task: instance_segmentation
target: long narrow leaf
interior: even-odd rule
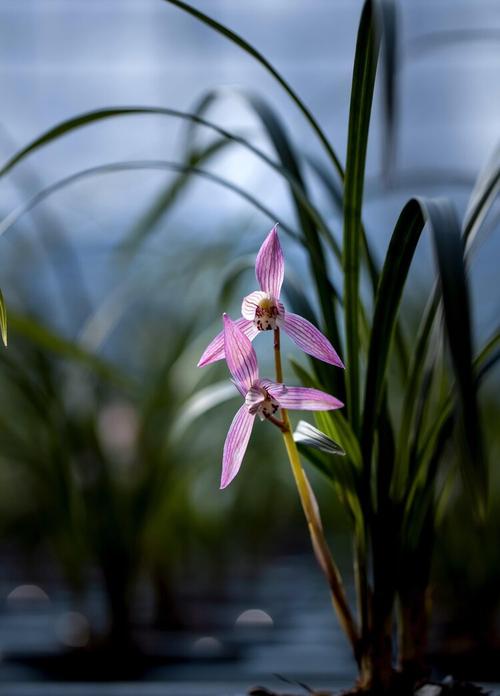
[[[468,286],[466,278],[463,241],[461,237],[459,224],[452,208],[446,211],[443,205],[435,207],[433,215],[440,218],[440,224],[433,225],[433,234],[439,272],[439,282],[443,301],[444,317],[451,356],[460,398],[460,404],[467,451],[462,458],[463,473],[478,512],[482,515],[485,509],[488,483],[487,468],[483,451],[475,381],[473,369],[472,327]]]
[[[403,452],[410,437],[411,426],[415,407],[418,400],[418,392],[421,381],[425,363],[428,358],[429,340],[434,330],[439,301],[436,286],[432,292],[422,317],[417,335],[413,357],[408,370],[408,378],[402,410],[402,419],[399,436],[398,452]],[[468,260],[475,247],[475,241],[482,222],[490,209],[497,193],[500,180],[500,149],[497,149],[477,178],[477,182],[472,193],[463,227],[463,233],[466,259]],[[404,478],[404,468],[398,465],[396,469],[396,474],[403,475],[403,479],[396,486],[401,492]]]
[[[62,179],[34,195],[30,200],[21,205],[9,214],[0,224],[0,236],[13,226],[21,216],[30,210],[36,205],[58,191],[83,179],[99,175],[107,175],[122,171],[141,170],[155,170],[179,172],[184,172],[188,171],[197,176],[206,179],[235,193],[261,212],[272,222],[276,221],[278,215],[259,202],[256,198],[240,187],[217,175],[197,167],[188,166],[180,163],[163,160],[147,160],[141,161],[116,162],[89,168],[76,173]],[[281,228],[297,241],[301,242],[301,236],[285,223],[281,223]]]
[[[362,222],[361,218],[366,157],[369,127],[380,39],[376,29],[372,2],[368,1],[364,4],[358,32],[352,82],[344,190],[343,268],[344,272],[344,301],[347,377],[347,401],[349,412],[349,417],[355,432],[359,432],[360,410],[359,373],[359,291],[360,257],[362,234]]]
[[[390,242],[381,276],[376,298],[373,319],[373,326],[370,340],[364,402],[362,433],[362,447],[365,466],[370,467],[376,424],[383,398],[384,391],[383,387],[389,354],[396,323],[397,313],[408,274],[420,236],[425,224],[425,220],[420,203],[413,198],[404,207],[397,222]]]

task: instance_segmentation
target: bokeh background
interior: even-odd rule
[[[274,221],[240,196],[206,180],[151,168],[151,161],[184,162],[186,150],[209,144],[214,136],[201,127],[189,133],[180,119],[147,115],[111,119],[82,129],[33,154],[4,178],[0,188],[0,279],[9,310],[9,348],[0,354],[0,680],[17,694],[15,682],[54,690],[56,681],[140,680],[165,683],[196,682],[207,695],[215,682],[278,684],[275,674],[317,682],[349,683],[355,671],[313,560],[295,492],[275,433],[263,425],[255,433],[241,473],[229,490],[218,491],[222,445],[236,401],[223,402],[203,414],[213,399],[226,393],[224,365],[196,370],[198,356],[219,325],[222,309],[238,314],[239,297],[254,286],[251,269],[238,273],[240,261],[255,253]],[[160,106],[189,111],[215,86],[228,92],[210,112],[210,119],[252,140],[271,155],[271,147],[235,90],[243,87],[261,94],[278,109],[289,133],[305,154],[319,154],[305,120],[270,77],[232,44],[162,0],[0,0],[0,153],[2,161],[54,124],[81,112],[115,106]],[[376,99],[368,153],[365,223],[381,258],[400,207],[412,194],[449,195],[462,215],[475,178],[499,142],[500,4],[493,0],[400,2],[396,141],[390,173],[383,169],[384,115],[380,93]],[[500,559],[498,553],[498,373],[482,393],[492,484],[492,502],[487,525],[478,530],[458,486],[452,505],[440,524],[433,585],[433,625],[430,648],[438,669],[476,679],[498,681]],[[339,152],[345,152],[352,62],[361,3],[353,0],[199,0],[195,5],[245,37],[276,65],[312,109]],[[203,166],[265,201],[275,219],[294,225],[287,189],[271,169],[234,144],[214,154]],[[477,336],[499,323],[498,236],[494,234],[478,251],[471,276]],[[336,554],[349,577],[347,524],[332,492],[312,474]],[[430,283],[430,249],[423,241],[404,306],[409,327],[418,320]],[[59,181],[90,167],[134,162],[134,168],[85,176],[38,200],[38,194]],[[313,300],[300,250],[283,234],[287,265]],[[342,225],[319,188],[314,195],[339,235]],[[487,224],[499,227],[498,208]],[[166,198],[161,215],[150,214]],[[265,364],[265,340],[257,348]]]

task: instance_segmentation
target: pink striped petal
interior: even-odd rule
[[[225,357],[224,348],[224,333],[222,330],[209,344],[203,353],[198,363],[198,367],[202,367],[222,359]],[[239,318],[235,323],[242,332],[252,341],[259,332],[253,321],[250,321],[244,318]]]
[[[279,299],[284,276],[284,258],[277,231],[278,224],[276,224],[264,241],[257,255],[255,268],[257,280],[260,286],[263,291],[270,294],[274,299]]]
[[[284,330],[297,345],[301,349],[308,354],[330,364],[345,368],[341,360],[328,339],[312,324],[304,318],[292,313],[286,312],[283,324]]]
[[[316,389],[303,387],[289,387],[282,384],[270,383],[266,388],[271,396],[279,403],[282,408],[294,410],[326,411],[341,408],[344,404],[334,397],[326,393]]]
[[[224,446],[222,471],[220,488],[223,489],[228,486],[238,473],[245,453],[247,448],[255,417],[254,415],[250,414],[245,404],[243,404],[235,415],[229,429]]]
[[[242,304],[241,311],[243,317],[248,320],[253,321],[255,317],[257,307],[262,300],[270,298],[268,294],[262,291],[255,291],[243,298]]]
[[[241,394],[245,396],[252,386],[258,379],[258,370],[257,357],[250,341],[238,327],[236,323],[226,314],[223,315],[224,325],[224,350],[226,362],[237,387]]]

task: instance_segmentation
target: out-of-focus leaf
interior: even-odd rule
[[[122,243],[122,248],[129,252],[136,250],[149,235],[153,233],[158,224],[175,204],[192,180],[192,173],[188,170],[180,172],[172,182],[163,190],[159,193],[154,202],[133,226]],[[188,153],[185,162],[186,166],[199,167],[211,160],[234,142],[226,138],[222,138],[214,141],[202,149]]]
[[[429,464],[437,445],[443,438],[443,432],[449,432],[449,421],[454,419],[454,413],[457,409],[457,396],[455,391],[451,390],[437,408],[437,414],[426,433],[421,438],[421,443],[417,442],[418,450],[415,455],[415,465],[410,488],[418,485],[423,486],[429,480],[428,471]],[[500,329],[497,329],[476,356],[474,360],[474,371],[477,390],[486,376],[500,361]]]
[[[259,119],[277,152],[280,157],[280,162],[274,161],[262,150],[240,137],[231,134],[231,140],[235,143],[243,146],[276,172],[280,177],[284,178],[291,190],[297,208],[315,224],[332,250],[336,258],[340,261],[341,257],[341,251],[337,241],[333,235],[319,210],[313,203],[308,194],[298,166],[299,159],[295,153],[295,160],[290,160],[291,144],[283,128],[270,108],[261,98],[247,91],[240,89],[216,88],[207,92],[198,100],[193,113],[200,117],[200,122],[206,122],[201,116],[208,111],[211,106],[229,95],[242,99],[245,103]],[[197,122],[193,120],[188,125],[185,135],[186,143],[191,143],[194,139]],[[308,247],[303,240],[303,245]]]
[[[227,380],[224,380],[201,389],[189,399],[181,408],[178,413],[177,417],[172,425],[172,435],[177,438],[181,437],[190,425],[197,419],[215,407],[233,398],[239,396],[232,383]]]
[[[250,44],[240,36],[227,27],[188,4],[180,0],[164,0],[176,6],[194,17],[228,39],[259,62],[277,81],[301,111],[318,137],[328,155],[336,169],[340,172],[342,169],[339,161],[329,141],[309,109],[288,83],[266,58]]]
[[[483,450],[475,380],[473,368],[472,325],[469,296],[465,268],[464,247],[459,224],[452,207],[433,203],[433,236],[436,252],[440,286],[444,311],[444,320],[458,391],[460,395],[460,407],[467,450],[462,459],[462,471],[475,506],[479,514],[483,516],[486,504],[488,484],[487,466]]]
[[[378,30],[381,36],[383,65],[382,74],[384,90],[385,123],[384,136],[385,141],[383,167],[386,178],[389,174],[393,163],[395,147],[395,138],[397,131],[397,86],[398,64],[397,46],[398,33],[396,7],[393,0],[376,0],[375,7],[378,17]]]
[[[347,389],[347,402],[350,420],[355,433],[359,432],[360,417],[359,344],[359,291],[360,257],[362,234],[362,206],[366,157],[369,127],[380,40],[376,25],[373,3],[367,0],[363,7],[358,32],[352,80],[344,190],[343,266],[344,276],[344,308],[346,341]]]
[[[405,46],[405,61],[414,60],[435,50],[449,50],[450,46],[472,43],[473,42],[498,44],[500,41],[500,31],[492,27],[484,27],[480,28],[464,28],[435,31],[429,32],[413,38],[408,41]]]
[[[473,250],[481,226],[493,203],[496,199],[500,190],[500,147],[497,147],[493,154],[479,175],[473,190],[471,194],[463,226],[463,233],[466,245],[466,256]]]
[[[302,290],[303,283],[301,283],[298,277],[290,271],[287,271],[283,286],[283,292],[287,299],[287,306],[295,313],[307,319],[315,325],[318,325],[318,320],[306,296]]]
[[[221,280],[221,287],[219,293],[219,305],[226,306],[233,294],[236,286],[243,274],[255,267],[255,255],[247,255],[236,259],[229,264],[223,272]]]
[[[0,170],[0,178],[31,153],[82,127],[113,118],[132,116],[156,115],[180,119],[209,129],[231,142],[243,146],[281,174],[286,175],[284,171],[264,153],[243,137],[230,132],[216,124],[205,119],[201,115],[163,107],[118,107],[110,109],[101,109],[84,113],[61,122],[33,140],[12,156]],[[301,204],[309,206],[311,214],[315,214],[313,208],[304,196]],[[286,231],[286,226],[282,223],[282,228]]]
[[[2,340],[5,346],[7,346],[8,339],[7,328],[7,312],[5,303],[2,291],[0,289],[0,329]]]
[[[115,107],[117,108],[101,109],[87,112],[65,120],[44,132],[41,136],[37,137],[13,155],[0,169],[0,178],[6,174],[29,154],[74,131],[93,123],[119,117],[132,116],[157,115],[191,120],[195,119],[197,123],[205,126],[226,137],[232,135],[214,124],[209,123],[198,117],[178,110],[161,107]]]
[[[60,336],[35,320],[9,311],[9,324],[12,332],[18,333],[31,341],[35,344],[64,358],[72,360],[91,368],[96,374],[119,385],[128,389],[136,387],[133,382],[117,368],[73,342]]]
[[[46,198],[70,185],[86,178],[102,175],[107,175],[122,171],[141,170],[154,170],[180,172],[189,172],[197,176],[208,180],[231,191],[242,198],[265,215],[273,222],[279,217],[245,190],[222,177],[197,167],[193,167],[176,162],[161,160],[146,160],[142,161],[116,162],[85,169],[58,181],[34,195],[31,199],[21,205],[4,218],[0,224],[0,235],[2,235],[18,221],[20,217]],[[294,239],[300,241],[300,235],[283,222],[280,227]]]
[[[294,432],[294,440],[298,443],[318,450],[328,454],[345,456],[345,452],[341,446],[308,422],[300,420]]]
[[[306,154],[305,158],[308,164],[321,182],[329,196],[335,209],[338,214],[342,214],[343,206],[343,177],[335,176],[327,165],[319,158],[312,155]]]

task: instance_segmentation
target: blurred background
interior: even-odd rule
[[[0,191],[0,281],[9,311],[9,349],[0,351],[0,678],[13,695],[30,685],[55,694],[57,681],[161,681],[166,695],[169,683],[201,683],[199,694],[223,693],[221,684],[280,683],[275,674],[312,683],[349,684],[355,671],[315,564],[286,462],[270,427],[257,428],[240,475],[228,490],[218,491],[222,445],[237,400],[225,400],[227,375],[222,364],[199,370],[195,366],[207,342],[219,329],[222,309],[238,316],[240,296],[253,288],[253,273],[240,261],[254,254],[275,220],[295,225],[286,188],[275,172],[241,147],[221,143],[205,128],[190,129],[179,117],[134,114],[89,125],[32,154],[2,180]],[[260,93],[278,109],[293,141],[307,154],[318,155],[318,147],[303,118],[267,73],[236,47],[163,0],[1,0],[0,5],[1,162],[50,127],[81,112],[118,106],[157,106],[190,112],[211,88],[226,90],[208,117],[272,154],[270,145],[235,90],[242,87]],[[411,195],[449,195],[462,216],[476,176],[499,143],[500,4],[494,0],[400,2],[396,143],[390,172],[383,168],[383,107],[376,97],[368,154],[365,223],[381,257],[400,208]],[[500,559],[498,548],[499,374],[482,392],[493,486],[489,524],[478,532],[458,489],[440,527],[433,582],[433,623],[430,648],[437,669],[473,679],[498,681]],[[352,65],[361,2],[351,0],[198,0],[195,5],[242,35],[270,59],[312,109],[341,156],[345,151]],[[498,236],[492,235],[477,253],[471,275],[477,337],[499,322]],[[332,492],[311,472],[336,554],[349,582],[349,528]],[[417,322],[431,284],[431,250],[423,241],[406,300],[408,325]],[[268,206],[268,215],[245,198],[209,179],[171,172],[171,164],[187,162],[233,182]],[[297,276],[306,272],[301,250],[283,234],[288,271]],[[340,219],[319,187],[313,195],[334,229],[341,233]],[[499,226],[498,207],[488,224]],[[264,341],[257,346],[265,363]]]

